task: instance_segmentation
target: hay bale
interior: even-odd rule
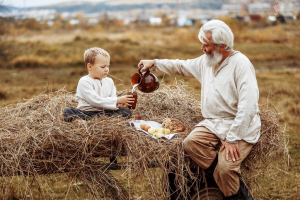
[[[20,103],[0,108],[0,173],[2,177],[11,177],[20,175],[37,177],[42,174],[67,173],[71,180],[76,179],[83,183],[96,198],[104,196],[114,199],[128,199],[128,196],[132,196],[132,190],[138,177],[146,175],[151,187],[151,194],[154,199],[166,197],[164,191],[168,186],[167,176],[170,171],[175,171],[177,175],[176,183],[182,190],[183,199],[188,197],[186,180],[187,174],[194,178],[197,176],[190,171],[191,160],[184,153],[182,147],[182,141],[202,118],[199,102],[193,98],[194,94],[183,85],[173,85],[171,86],[163,86],[158,91],[148,94],[139,93],[139,100],[135,114],[139,114],[145,120],[153,120],[161,123],[165,117],[177,118],[185,124],[186,130],[171,140],[153,139],[129,126],[129,119],[101,117],[95,118],[82,125],[76,125],[64,122],[62,118],[63,109],[70,106],[77,107],[73,94],[63,89],[49,94],[42,94]],[[285,153],[285,141],[282,133],[279,129],[277,115],[267,107],[262,107],[261,113],[262,123],[262,136],[259,142],[253,149],[251,154],[244,162],[242,168],[242,174],[245,180],[254,192],[258,186],[251,183],[256,181],[257,175],[266,168],[267,161],[273,153]],[[127,185],[119,182],[107,171],[107,163],[100,157],[112,157],[114,156],[121,157],[128,162],[123,166]],[[161,181],[162,186],[157,186],[157,174],[149,169],[154,161],[161,169],[162,176]],[[122,91],[119,95],[126,92]]]

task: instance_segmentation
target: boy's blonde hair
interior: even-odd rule
[[[97,56],[100,55],[104,57],[106,57],[110,58],[110,56],[108,52],[101,48],[95,47],[88,49],[84,52],[84,58],[86,68],[88,63],[94,64]]]

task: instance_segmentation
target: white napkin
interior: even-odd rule
[[[162,128],[162,125],[160,123],[153,121],[137,120],[133,120],[135,121],[129,121],[130,125],[134,125],[134,127],[138,130],[143,132],[148,135],[152,137],[153,138],[158,139],[160,139],[153,136],[146,131],[141,129],[140,126],[140,124],[146,124],[152,128]],[[170,133],[170,134],[162,136],[161,139],[162,137],[167,139],[170,140],[173,136],[177,134],[178,133]]]

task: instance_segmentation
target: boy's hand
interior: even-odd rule
[[[144,67],[139,71],[143,72],[146,71],[150,68],[154,67],[154,61],[152,60],[141,60],[138,65],[139,68],[142,64]]]
[[[117,100],[117,105],[119,104],[123,104],[128,106],[132,106],[130,105],[135,102],[134,101],[133,95],[126,95],[119,97]]]

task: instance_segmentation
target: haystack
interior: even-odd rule
[[[130,119],[100,117],[94,118],[86,123],[77,125],[64,122],[62,118],[63,110],[67,107],[77,107],[73,94],[63,89],[58,91],[39,95],[28,100],[0,108],[0,172],[3,182],[11,183],[12,177],[20,176],[25,177],[33,177],[33,183],[38,177],[61,173],[67,174],[66,185],[76,182],[81,184],[96,200],[103,197],[111,199],[132,199],[136,198],[138,180],[146,181],[148,185],[147,189],[152,194],[146,198],[161,199],[167,199],[169,194],[167,176],[170,171],[176,172],[175,184],[180,188],[183,198],[188,198],[186,179],[187,174],[193,177],[198,177],[190,171],[191,161],[182,149],[182,141],[202,118],[199,100],[194,98],[194,94],[184,85],[164,85],[156,92],[148,94],[139,93],[139,101],[134,114],[138,114],[145,120],[155,121],[161,123],[164,118],[169,117],[176,118],[182,121],[186,127],[185,132],[179,134],[170,140],[160,139],[154,139],[145,134],[134,129],[129,123]],[[242,166],[242,177],[253,192],[254,196],[258,197],[256,193],[259,184],[256,180],[266,168],[268,161],[272,154],[286,155],[286,144],[284,134],[280,129],[275,109],[262,105],[261,109],[262,127],[262,136],[260,140],[254,147],[250,155],[244,162]],[[108,168],[111,163],[106,158],[116,158],[123,161],[121,178],[112,175]],[[31,194],[33,185],[26,185],[26,190],[19,194],[23,195]],[[157,170],[150,169],[154,162]],[[1,196],[5,195],[6,190],[2,189]],[[65,192],[66,197],[69,192]]]

